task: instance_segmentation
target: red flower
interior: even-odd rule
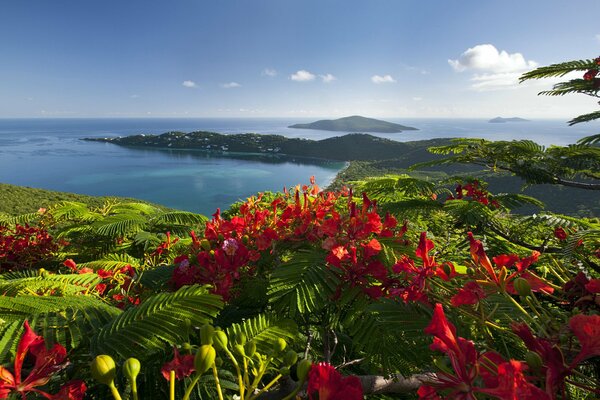
[[[586,315],[580,314],[573,317],[569,320],[569,326],[575,335],[579,340],[581,347],[581,351],[570,365],[574,366],[578,364],[582,361],[592,357],[600,355],[600,315]]]
[[[587,81],[592,81],[598,73],[599,71],[596,69],[590,69],[583,75],[583,79]]]
[[[498,366],[498,387],[491,389],[479,389],[476,391],[496,397],[502,400],[551,400],[550,395],[528,382],[523,373],[527,367],[519,361],[511,360],[508,362],[503,363]]]
[[[67,267],[73,271],[76,271],[77,269],[77,264],[72,259],[68,259],[63,262],[63,265]]]
[[[14,375],[7,369],[0,366],[0,399],[5,399],[12,393],[17,393],[25,400],[28,393],[35,392],[49,399],[59,400],[67,399],[82,400],[86,389],[84,382],[79,381],[72,381],[63,386],[55,396],[35,388],[45,385],[50,379],[52,375],[66,367],[68,363],[66,359],[66,349],[59,344],[55,344],[52,349],[47,349],[43,338],[35,334],[26,320],[24,324],[25,331],[18,345],[14,365]],[[22,369],[25,358],[29,353],[35,360],[34,365],[26,379],[22,380]]]
[[[561,227],[557,227],[554,231],[554,235],[558,240],[563,241],[567,239],[567,234],[565,230]]]
[[[591,279],[586,285],[585,283],[585,288],[588,292],[593,293],[600,293],[600,279]]]
[[[195,371],[194,362],[194,355],[185,355],[181,356],[177,348],[174,346],[174,357],[172,361],[165,363],[161,369],[161,373],[165,379],[170,380],[170,371],[175,371],[175,375],[176,379],[180,380],[191,375]]]
[[[451,302],[452,306],[457,307],[464,305],[470,305],[478,303],[482,299],[486,297],[486,294],[482,288],[474,281],[468,281],[458,292],[458,293],[451,298]]]
[[[418,390],[417,393],[419,395],[419,399],[428,400],[442,400],[442,399],[437,393],[436,389],[430,386],[426,385],[421,385]]]
[[[570,370],[565,364],[563,354],[557,345],[546,339],[534,337],[532,332],[528,325],[524,323],[513,323],[511,327],[514,333],[521,338],[528,349],[538,354],[542,360],[543,364],[543,370],[546,376],[545,381],[546,392],[551,396],[564,388],[564,378],[570,374]]]
[[[310,400],[318,399],[319,400],[363,400],[363,392],[361,383],[358,377],[354,376],[350,376],[343,378],[339,372],[334,367],[327,363],[320,363],[311,366],[309,373],[308,386],[307,391]],[[314,396],[318,392],[318,397]]]

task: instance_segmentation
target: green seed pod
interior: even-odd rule
[[[116,374],[116,366],[114,361],[112,357],[108,355],[100,355],[95,358],[91,364],[91,373],[93,378],[101,383],[109,386],[113,385]]]
[[[216,353],[215,348],[211,345],[201,345],[194,359],[194,363],[197,373],[201,375],[210,369],[215,362],[216,358]]]
[[[530,296],[532,295],[531,286],[527,280],[519,277],[514,280],[513,285],[514,288],[517,293],[521,296],[525,297]]]
[[[527,363],[532,370],[534,372],[538,371],[542,368],[543,364],[543,362],[539,354],[535,352],[530,351],[526,353],[525,358],[526,363]]]
[[[250,341],[245,344],[245,352],[248,357],[253,357],[256,351],[256,345],[254,341]]]
[[[183,349],[186,353],[191,354],[192,352],[192,345],[188,342],[186,342],[182,344],[182,351]]]
[[[236,334],[235,339],[236,344],[242,345],[243,346],[246,342],[247,339],[245,334],[242,332],[238,332],[240,333]]]
[[[228,342],[228,338],[226,333],[223,331],[219,329],[218,329],[214,331],[213,338],[214,344],[217,350],[223,350],[227,349]]]
[[[274,348],[276,352],[281,352],[286,348],[287,344],[287,342],[282,338],[278,338],[275,344],[275,346]]]
[[[200,329],[200,334],[201,344],[204,345],[212,345],[213,343],[213,338],[214,332],[215,330],[213,326],[209,324],[204,324]]]
[[[288,350],[284,356],[283,361],[284,365],[288,367],[290,367],[296,363],[298,358],[298,357],[297,353],[293,350]]]
[[[288,367],[283,367],[279,369],[279,373],[284,376],[289,375],[290,373],[290,368]]]
[[[141,367],[140,361],[135,358],[129,358],[124,362],[123,367],[123,374],[130,383],[134,382],[140,371]]]
[[[235,344],[233,347],[235,353],[243,357],[244,355],[245,357],[245,350],[244,346],[239,344]]]
[[[304,382],[307,379],[312,363],[309,359],[303,359],[298,363],[297,368],[297,375],[300,382]]]
[[[211,250],[211,246],[210,242],[206,239],[202,239],[200,242],[200,245],[202,249],[206,251],[210,251]]]

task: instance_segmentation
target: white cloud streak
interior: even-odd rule
[[[312,81],[314,80],[316,76],[308,71],[304,70],[298,70],[298,71],[290,76],[290,79],[294,81],[301,82],[305,82]]]
[[[186,80],[182,82],[182,86],[189,88],[196,88],[197,86],[195,82],[190,80]]]
[[[271,68],[265,68],[261,73],[262,76],[274,77],[278,74],[276,70]]]
[[[232,82],[221,84],[221,87],[227,89],[236,88],[241,87],[241,84],[232,81]]]
[[[371,81],[376,84],[389,83],[394,83],[397,81],[390,75],[388,74],[383,76],[377,75],[375,75],[371,77]]]
[[[333,75],[329,73],[328,73],[324,75],[319,75],[323,82],[326,83],[330,83],[338,79]]]

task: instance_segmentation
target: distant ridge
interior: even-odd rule
[[[397,133],[408,130],[419,130],[416,128],[402,125],[380,120],[358,116],[350,116],[333,120],[321,120],[306,124],[297,124],[289,126],[289,128],[308,129],[331,131],[355,132],[386,133]]]
[[[487,122],[493,123],[497,123],[516,122],[529,122],[529,120],[517,117],[507,118],[500,117],[496,117],[496,118],[491,119]]]

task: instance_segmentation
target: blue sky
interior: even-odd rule
[[[539,65],[600,56],[600,1],[526,0],[449,1],[445,0],[316,0],[306,1],[276,0],[202,1],[114,0],[92,1],[71,0],[3,1],[0,16],[0,117],[336,117],[355,114],[377,117],[470,117],[519,116],[535,118],[567,118],[597,109],[594,99],[579,95],[561,98],[540,97],[535,95],[557,81],[549,80],[518,85],[514,82],[521,73]]]

